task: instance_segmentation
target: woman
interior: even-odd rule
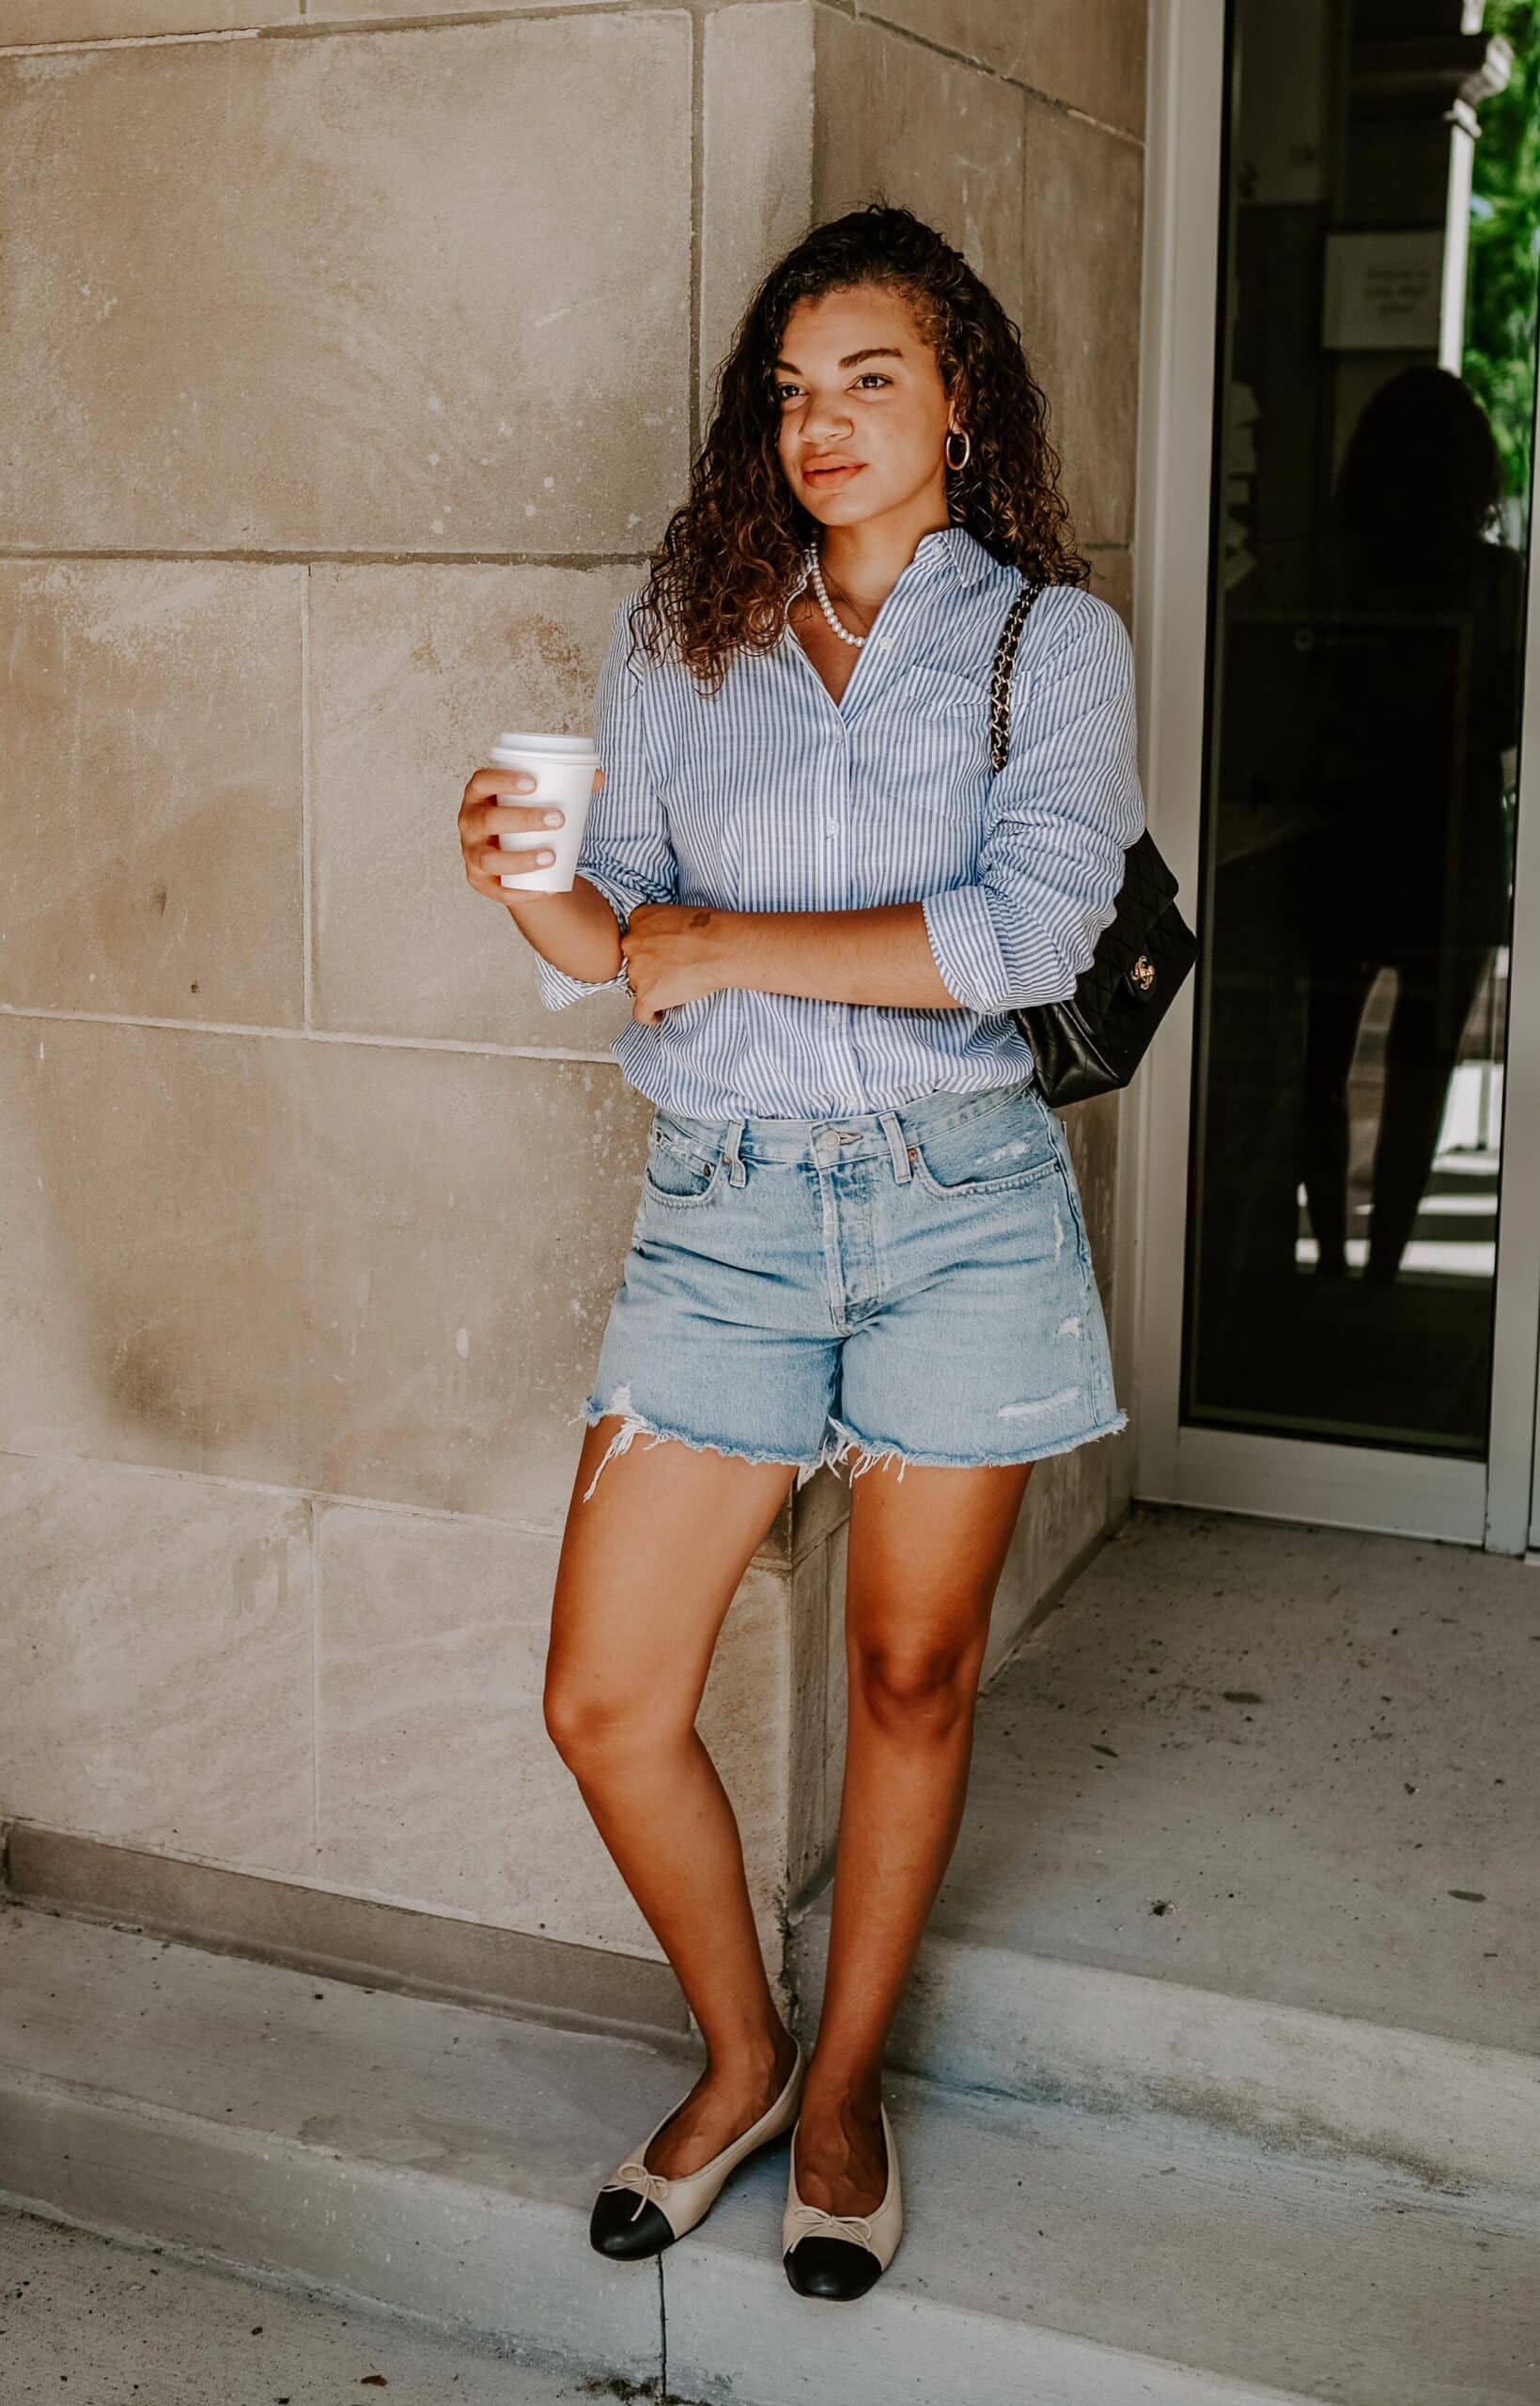
[[[618,607],[594,710],[601,774],[570,894],[502,889],[496,831],[542,823],[508,771],[475,771],[460,806],[467,877],[518,920],[552,1008],[614,984],[635,998],[615,1057],[655,1108],[632,1244],[603,1338],[558,1570],[545,1694],[546,1723],[629,1886],[675,1968],[706,2043],[707,2070],[597,2196],[590,2237],[610,2257],[651,2256],[700,2220],[736,2164],[794,2125],[781,2248],[793,2289],[830,2299],[860,2296],[890,2262],[901,2230],[898,2162],[880,2091],[889,2025],[960,1822],[991,1602],[1034,1461],[1123,1428],[1071,1161],[1011,1008],[1070,992],[1113,912],[1127,849],[1141,828],[1128,637],[1068,543],[1044,408],[1012,322],[959,255],[905,210],[875,205],[814,230],[764,280],[723,367],[715,419],[644,593]],[[761,1959],[734,1813],[693,1726],[719,1626],[791,1482],[854,1454],[846,1618],[850,1714],[824,2012],[810,2059],[779,2020]],[[1021,569],[1045,580],[1014,663],[1011,758],[988,771],[989,663]]]

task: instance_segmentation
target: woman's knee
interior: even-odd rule
[[[570,1768],[655,1752],[674,1736],[681,1708],[677,1701],[588,1672],[547,1672],[542,1702],[544,1724],[554,1748]]]
[[[943,1732],[972,1709],[981,1664],[980,1644],[945,1636],[923,1641],[856,1640],[854,1675],[864,1709],[879,1724],[917,1734],[928,1729]]]

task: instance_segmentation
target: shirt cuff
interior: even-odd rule
[[[985,889],[977,884],[951,888],[924,898],[921,906],[934,960],[943,983],[958,1002],[981,1012],[1004,1012],[1010,1008],[1009,983]]]
[[[537,953],[536,957],[537,988],[539,1000],[547,1008],[559,1009],[577,1000],[610,992],[626,992],[627,967],[624,959],[615,976],[610,980],[585,981],[573,977]],[[625,929],[636,898],[594,870],[585,867],[577,872],[608,900],[622,932]]]

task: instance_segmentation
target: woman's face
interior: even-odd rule
[[[791,312],[771,382],[780,414],[778,453],[790,488],[813,515],[829,525],[850,525],[887,512],[932,516],[946,513],[944,444],[949,423],[948,398],[932,348],[922,338],[905,304],[885,289],[860,287],[798,304]],[[818,476],[816,469],[822,461],[852,463],[851,475]]]

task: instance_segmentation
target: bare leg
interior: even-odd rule
[[[1302,1101],[1302,1166],[1311,1227],[1316,1242],[1319,1274],[1342,1276],[1346,1273],[1347,1179],[1350,1131],[1348,1086],[1360,1025],[1377,965],[1352,954],[1322,948],[1311,955]]]
[[[819,2034],[807,2076],[795,2142],[797,2188],[803,2200],[832,2213],[870,2213],[881,2200],[887,2178],[879,2119],[882,2054],[893,2017],[962,1821],[972,1752],[974,1709],[992,1602],[1034,1463],[991,1468],[908,1467],[903,1479],[874,1466],[852,1482],[846,1630],[849,1695],[847,1758],[834,1882],[829,1963]]]
[[[1373,1209],[1365,1275],[1370,1285],[1393,1282],[1414,1230],[1432,1169],[1450,1085],[1467,1021],[1489,957],[1487,947],[1453,949],[1435,961],[1426,954],[1413,954],[1399,964],[1396,1000],[1386,1040],[1384,1087],[1372,1171]]]
[[[708,2047],[707,2072],[646,2150],[647,2168],[674,2177],[697,2169],[767,2109],[785,2085],[796,2054],[770,1991],[754,1922],[735,1813],[694,1724],[718,1633],[742,1576],[795,1476],[794,1465],[762,1464],[645,1436],[608,1462],[589,1502],[581,1501],[620,1421],[614,1414],[586,1430],[558,1564],[545,1685],[545,1723],[628,1886],[675,1969]]]

